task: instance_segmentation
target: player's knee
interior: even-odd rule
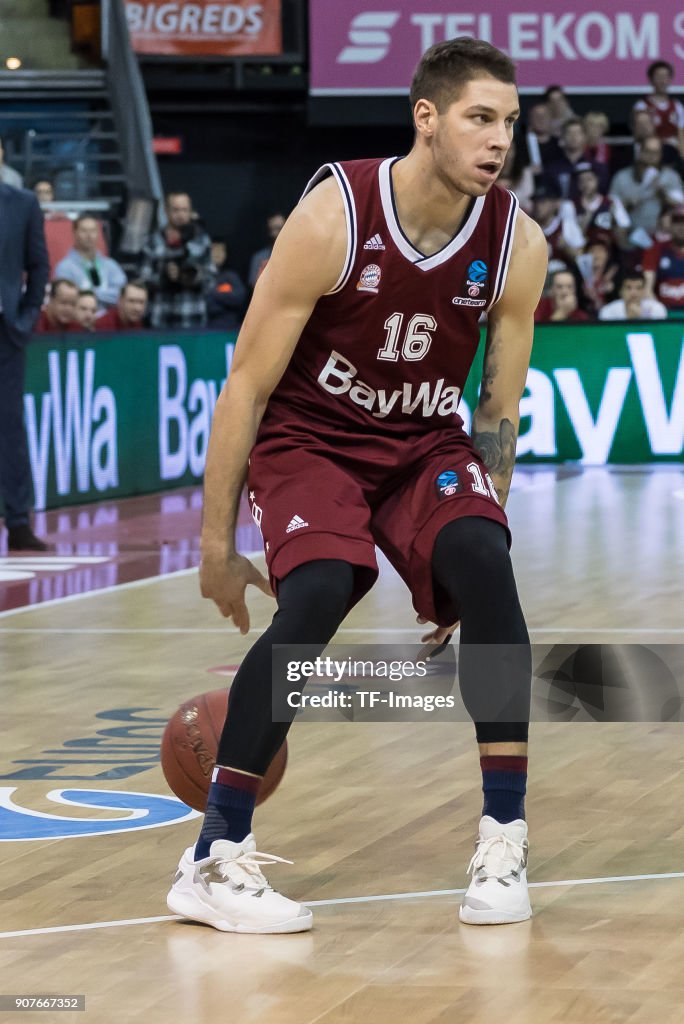
[[[295,617],[308,627],[332,634],[344,617],[349,606],[354,588],[354,570],[352,565],[341,560],[325,559],[310,562],[296,568],[281,581],[278,591],[279,616]]]
[[[433,557],[433,571],[439,580],[446,583],[446,578],[453,578],[455,573],[460,577],[467,576],[492,582],[513,576],[505,529],[499,522],[482,517],[467,517],[455,520],[445,525],[437,536]]]

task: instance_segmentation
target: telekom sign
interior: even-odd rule
[[[573,0],[572,5],[554,4],[541,11],[541,0],[517,2],[512,10],[494,0],[485,0],[477,6],[461,7],[449,0],[396,0],[392,2],[353,0],[341,5],[338,0],[310,0],[311,91],[314,95],[369,94],[406,94],[413,70],[425,49],[437,42],[465,34],[487,40],[508,53],[517,62],[520,91],[535,91],[557,82],[572,91],[631,92],[647,89],[645,67],[655,59],[667,59],[676,66],[684,59],[684,11],[679,0],[645,0],[643,7],[630,0],[608,4],[600,12],[594,0]],[[684,89],[684,72],[675,85]]]

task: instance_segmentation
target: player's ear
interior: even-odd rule
[[[424,99],[419,99],[414,108],[414,121],[416,132],[426,138],[431,138],[434,133],[438,115],[436,107],[431,101]]]

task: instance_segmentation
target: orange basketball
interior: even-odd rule
[[[204,811],[221,733],[227,712],[228,690],[223,689],[202,694],[185,701],[170,719],[163,734],[161,746],[161,766],[169,787],[180,800],[197,810]],[[268,769],[257,794],[256,804],[263,802],[276,788],[282,779],[287,761],[287,744],[285,740]]]

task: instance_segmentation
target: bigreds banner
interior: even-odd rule
[[[190,56],[204,55],[232,57],[238,55],[275,55],[282,52],[281,0],[264,0],[260,3],[252,3],[247,0],[171,0],[126,0],[126,13],[133,49],[139,54]]]

